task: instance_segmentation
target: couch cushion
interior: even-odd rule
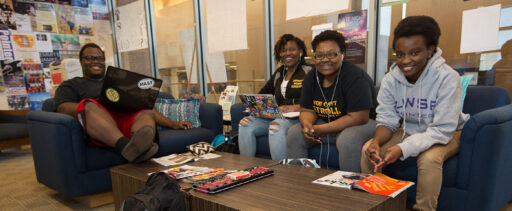
[[[115,152],[113,148],[106,148],[90,146],[87,146],[85,150],[86,150],[86,158],[87,156],[86,163],[87,171],[90,171],[104,169],[108,169],[114,166],[126,163],[127,162],[119,153]]]
[[[203,141],[204,142],[211,143],[211,142],[217,134],[214,134],[211,130],[203,128],[194,128],[190,130],[182,130],[164,129],[159,131],[160,140],[159,147],[159,151],[155,157],[165,156],[174,153],[182,153],[186,151],[186,146],[199,142]]]
[[[11,139],[28,137],[29,136],[27,124],[19,123],[1,123],[0,126],[0,140],[4,140]]]

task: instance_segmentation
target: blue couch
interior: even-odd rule
[[[469,86],[463,108],[464,112],[472,115],[462,132],[459,153],[446,161],[443,168],[443,185],[439,199],[438,210],[497,210],[512,199],[512,182],[509,178],[512,174],[512,163],[508,155],[512,152],[512,109],[508,92],[504,88],[489,86]],[[399,179],[413,181],[417,180],[416,158],[410,158],[404,161],[393,164],[384,169],[384,173]],[[327,145],[323,144],[322,161],[322,168],[328,162],[329,168],[338,168],[338,154],[335,143],[331,143],[329,151],[329,157],[327,161]],[[257,157],[270,158],[267,136],[258,136],[257,141]],[[232,129],[238,131],[238,124],[242,117],[243,105],[235,104],[231,109]],[[415,202],[416,186],[414,186],[407,191],[408,202],[407,207],[411,208]],[[309,158],[318,160],[320,153],[320,145],[309,149]]]
[[[77,197],[111,190],[110,167],[128,162],[111,149],[86,146],[86,141],[81,127],[75,119],[67,115],[53,112],[53,98],[43,102],[43,111],[32,111],[27,114],[27,118],[37,179],[41,183],[68,197]],[[195,128],[191,130],[185,130],[159,129],[160,145],[157,157],[175,153],[185,152],[185,146],[202,141],[210,142],[218,134],[222,133],[222,110],[219,105],[210,103],[200,103],[200,119],[202,124],[201,128]],[[161,93],[158,97],[165,98],[172,98],[171,94]]]
[[[512,150],[512,107],[508,93],[504,88],[488,86],[469,86],[464,104],[463,111],[471,116],[462,131],[460,142],[459,153],[447,160],[443,166],[443,183],[438,202],[438,210],[472,210],[476,211],[483,210],[498,210],[508,202],[512,200],[512,163],[510,157]],[[384,173],[398,179],[413,181],[417,181],[416,157],[412,157],[390,165],[383,169]],[[414,186],[407,191],[407,207],[410,208],[415,204],[416,186]]]

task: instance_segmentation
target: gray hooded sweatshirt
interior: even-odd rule
[[[377,108],[377,126],[385,126],[395,132],[402,122],[405,131],[409,136],[403,142],[397,145],[401,148],[403,154],[400,159],[403,160],[411,156],[416,156],[430,148],[435,144],[447,144],[452,137],[455,131],[461,129],[469,118],[469,114],[463,114],[461,110],[462,102],[462,91],[459,74],[449,66],[445,64],[445,60],[441,57],[442,51],[438,47],[436,52],[428,62],[424,70],[418,79],[414,84],[409,83],[403,73],[395,63],[390,68],[390,72],[383,77],[377,99],[379,104]]]

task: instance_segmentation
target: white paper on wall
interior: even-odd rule
[[[179,32],[179,35],[182,52],[183,62],[184,60],[187,75],[187,79],[190,79],[190,83],[197,83],[197,49],[194,49],[195,35],[194,27],[189,29],[186,29]],[[206,74],[207,82],[227,82],[227,75],[225,67],[225,61],[223,52],[215,52],[213,53],[207,53],[206,58],[206,62],[208,69],[210,75]],[[207,46],[209,45],[205,45],[205,52],[209,52]],[[195,60],[192,63],[192,58]],[[192,65],[192,72],[191,70]]]
[[[498,38],[501,4],[463,11],[462,23],[460,53],[460,54],[494,50],[498,49]]]
[[[206,9],[208,44],[209,52],[216,52],[238,50],[243,49],[247,49],[247,36],[246,1],[236,0],[217,0],[213,1],[206,1]]]
[[[333,30],[333,23],[327,23],[323,24],[315,25],[311,27],[312,33],[312,37],[314,40],[314,37],[324,31],[329,30]]]
[[[115,13],[115,22],[117,47],[120,52],[131,51],[141,49],[148,48],[147,32],[144,1],[138,0],[131,3],[116,8]]]
[[[209,82],[227,82],[227,75],[225,63],[224,54],[223,52],[216,52],[214,53],[208,53],[206,60],[207,66],[210,74],[211,80],[209,78],[208,81]]]
[[[194,49],[195,37],[195,32],[194,28],[190,28],[190,29],[181,30],[179,33],[179,37],[182,51],[182,55],[186,70],[187,78],[190,82],[191,83],[197,83],[197,56],[195,56],[197,49]],[[193,57],[193,62],[192,60]]]
[[[53,49],[50,36],[48,33],[34,33],[36,44],[36,48],[38,52],[53,52]]]
[[[289,20],[302,17],[314,16],[348,9],[349,5],[348,0],[287,0],[286,5],[286,20]]]

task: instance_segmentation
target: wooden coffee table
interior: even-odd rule
[[[350,190],[315,184],[311,182],[335,171],[330,170],[310,168],[293,165],[281,165],[272,160],[241,156],[236,154],[215,152],[223,156],[220,158],[195,162],[187,165],[229,169],[242,169],[254,166],[261,166],[268,167],[274,170],[274,175],[213,195],[197,192],[190,190],[191,197],[188,202],[191,210],[251,210],[255,209],[264,210],[405,210],[406,191],[393,198],[371,194],[357,190]],[[147,162],[142,164],[126,164],[111,168],[112,185],[116,210],[119,210],[122,200],[144,187],[148,177],[147,173],[170,168],[162,166],[152,162]],[[181,188],[189,188],[192,184],[180,182]]]

